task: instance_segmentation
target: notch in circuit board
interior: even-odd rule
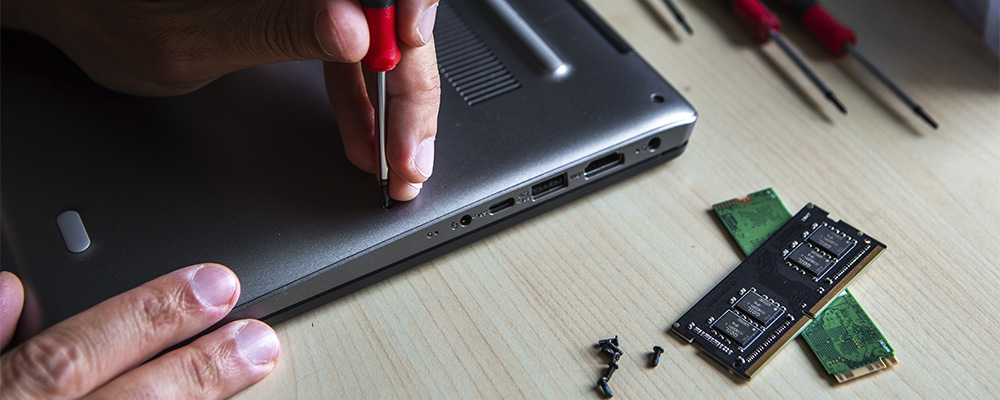
[[[766,240],[745,260],[672,325],[672,330],[687,341],[699,343],[703,351],[740,376],[750,379],[812,320],[859,274],[884,251],[885,245],[843,222],[831,220],[825,211],[810,203]]]

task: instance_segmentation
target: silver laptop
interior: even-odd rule
[[[176,268],[201,262],[219,262],[232,268],[241,278],[242,295],[228,320],[249,317],[278,322],[682,154],[697,116],[692,107],[581,0],[442,1],[435,33],[443,87],[434,173],[415,200],[382,210],[377,180],[352,166],[344,154],[317,62],[283,63],[233,73],[192,94],[170,98],[140,98],[113,92],[94,84],[54,47],[31,35],[5,31],[2,37],[2,152],[0,172],[2,266],[18,274],[27,288],[24,323],[43,328]]]

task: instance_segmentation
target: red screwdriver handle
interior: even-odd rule
[[[854,45],[858,42],[855,32],[850,28],[844,25],[834,17],[821,5],[815,0],[778,0],[789,6],[809,31],[813,33],[824,45],[827,51],[835,55],[842,55],[846,50],[846,44]]]
[[[771,31],[780,31],[781,26],[779,18],[757,0],[723,0],[729,2],[729,5],[740,21],[749,31],[752,37],[761,42],[765,42],[769,39]]]
[[[395,0],[360,0],[369,27],[370,41],[368,52],[361,61],[364,66],[373,71],[382,72],[392,70],[401,59],[401,53],[397,44],[395,9]]]

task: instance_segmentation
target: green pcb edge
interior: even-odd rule
[[[851,293],[845,289],[803,330],[801,334],[825,369],[841,383],[899,364],[891,345]],[[742,198],[737,198],[712,205],[713,209],[747,257],[789,220],[792,216],[771,187],[748,195]]]

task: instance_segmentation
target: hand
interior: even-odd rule
[[[326,83],[348,157],[359,168],[374,175],[378,165],[374,134],[374,116],[359,61],[367,53],[369,38],[367,23],[357,0],[129,0],[85,1],[71,0],[5,0],[0,3],[3,27],[33,31],[55,44],[97,82],[109,88],[132,94],[162,96],[189,93],[228,73],[252,66],[286,61],[318,59],[326,61],[324,71]],[[397,27],[403,61],[387,76],[388,102],[388,154],[390,169],[390,195],[397,200],[412,200],[432,172],[440,87],[432,35],[438,0],[399,0],[397,6]]]
[[[239,298],[240,286],[235,273],[218,264],[204,264],[183,268],[103,302],[40,333],[0,357],[0,393],[4,399],[41,398],[53,399],[98,398],[226,398],[257,382],[273,370],[280,351],[280,344],[273,330],[261,321],[245,320],[232,322],[158,358],[150,359],[164,350],[206,329],[228,314]],[[17,278],[6,271],[0,274],[0,338],[6,346],[18,317],[23,299],[23,291]]]

